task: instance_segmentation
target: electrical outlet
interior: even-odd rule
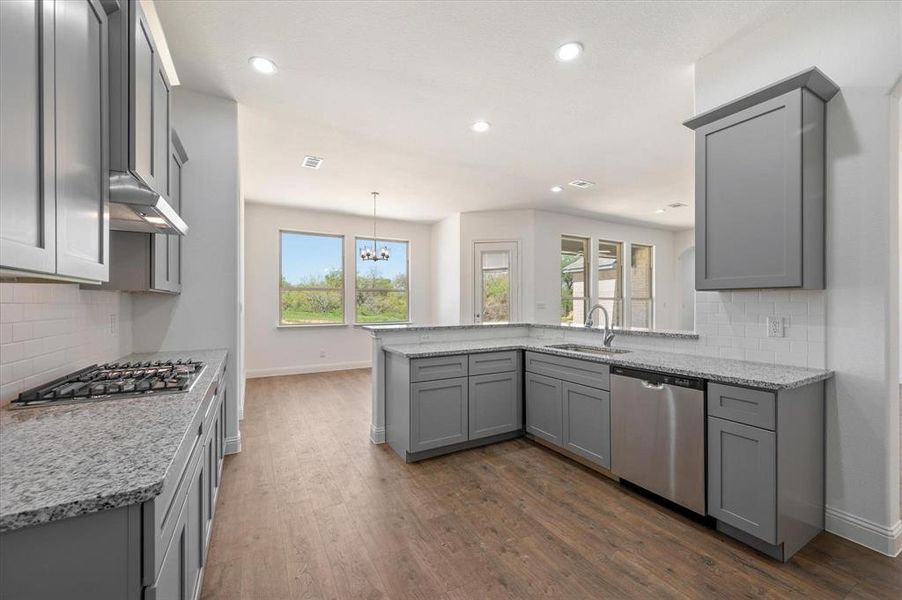
[[[542,302],[538,302],[537,304],[536,302],[536,309],[539,310],[543,310],[547,309],[547,304]]]
[[[422,333],[420,336],[420,340],[423,342],[430,341],[431,337],[432,336],[428,333]]]
[[[117,321],[116,314],[111,314],[109,315],[110,321],[110,334],[116,334],[117,332],[117,327],[118,323]]]
[[[767,317],[767,337],[781,338],[784,337],[784,325],[782,317]]]
[[[326,358],[326,352],[323,350],[321,350],[319,354],[319,357],[322,358]]]

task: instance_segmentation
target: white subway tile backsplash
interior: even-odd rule
[[[39,385],[90,364],[108,362],[131,352],[131,303],[128,295],[115,292],[92,290],[81,290],[77,284],[30,284],[1,282],[0,287],[0,404],[7,402],[24,390]],[[115,331],[111,327],[111,317],[116,324]]]

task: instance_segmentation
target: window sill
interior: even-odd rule
[[[360,328],[370,326],[382,326],[405,325],[411,325],[413,321],[406,320],[408,321],[382,322],[357,322],[353,323],[353,327]]]
[[[326,328],[347,327],[349,323],[343,322],[341,323],[322,323],[300,324],[277,324],[276,329],[296,329],[319,328]]]

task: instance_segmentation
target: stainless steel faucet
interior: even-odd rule
[[[604,317],[604,330],[603,343],[604,347],[610,347],[614,339],[615,335],[610,326],[609,314],[605,307],[600,304],[596,304],[588,311],[584,326],[587,328],[591,328],[594,324],[592,317],[596,309],[600,309]]]

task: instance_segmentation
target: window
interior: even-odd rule
[[[338,235],[315,234],[281,231],[280,280],[280,325],[344,324],[344,298],[343,237]]]
[[[577,323],[582,324],[585,320],[587,308],[589,288],[589,270],[587,262],[588,240],[581,238],[562,236],[561,244],[561,322],[565,324]]]
[[[623,242],[599,240],[598,244],[597,283],[598,301],[609,313],[611,320],[611,325],[615,327],[622,327],[623,323]]]
[[[644,328],[652,328],[654,320],[653,285],[653,246],[637,244],[631,244],[630,280],[631,286],[629,323],[631,327]]]
[[[365,247],[374,245],[372,238],[356,238],[356,284],[355,297],[356,323],[384,323],[409,321],[408,241],[376,240],[377,248],[388,247],[391,257],[384,261],[366,261],[360,258],[360,252]]]

